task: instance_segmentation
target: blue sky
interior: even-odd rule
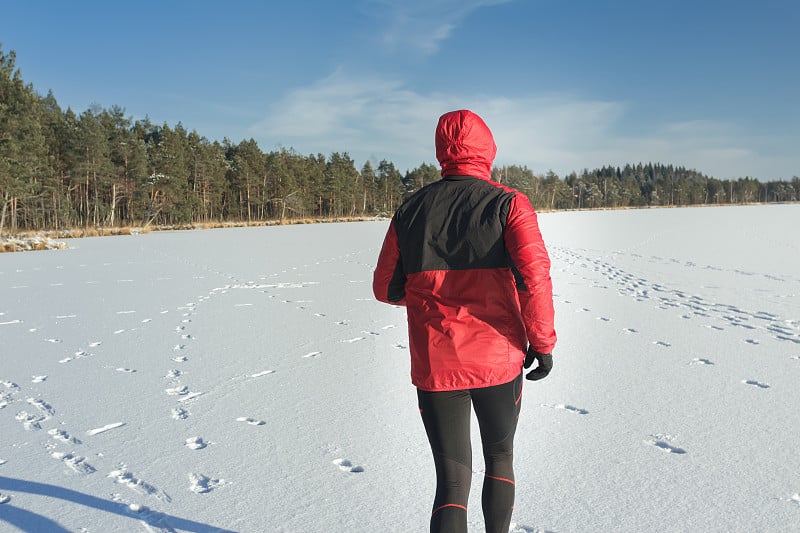
[[[14,49],[23,78],[44,95],[51,89],[62,107],[81,112],[93,105],[123,107],[128,115],[174,126],[178,122],[210,139],[255,139],[265,152],[285,146],[302,154],[348,152],[359,167],[366,161],[392,160],[401,172],[434,160],[433,133],[439,114],[463,107],[481,114],[494,133],[498,147],[497,164],[524,164],[538,174],[551,170],[561,175],[586,168],[650,161],[682,165],[721,178],[787,179],[800,174],[800,2],[793,0],[658,0],[340,0],[251,2],[163,1],[53,1],[5,2],[0,13],[0,43],[5,54]]]

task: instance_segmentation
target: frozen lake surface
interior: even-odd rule
[[[410,379],[404,309],[376,303],[371,292],[372,271],[388,222],[375,222],[211,230],[69,240],[69,249],[0,255],[0,531],[160,531],[414,532],[426,530],[434,489],[433,465]],[[800,205],[545,213],[539,220],[552,260],[558,341],[553,372],[543,382],[526,382],[515,456],[517,495],[512,532],[800,531],[800,407]],[[476,440],[469,530],[482,532],[479,497],[483,466]]]

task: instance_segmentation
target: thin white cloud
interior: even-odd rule
[[[442,41],[446,40],[467,16],[479,9],[509,2],[511,0],[365,0],[378,24],[382,42],[391,49],[414,50],[424,55],[431,55],[437,52]]]
[[[521,98],[505,98],[479,95],[421,94],[409,89],[399,80],[359,75],[339,70],[308,87],[298,88],[273,105],[264,118],[250,128],[250,132],[266,150],[279,146],[290,146],[302,153],[348,152],[357,164],[384,159],[394,162],[400,171],[413,169],[423,162],[435,163],[433,137],[437,119],[443,112],[467,107],[482,116],[494,133],[498,147],[497,165],[508,164],[525,165],[538,174],[551,169],[560,175],[603,166],[652,161],[685,166],[719,178],[735,178],[748,175],[765,179],[790,178],[800,167],[800,157],[790,149],[790,139],[749,137],[737,124],[703,120],[675,123],[652,124],[650,129],[636,134],[626,130],[624,124],[631,111],[625,102],[603,101],[560,95],[533,95]]]
[[[338,71],[308,87],[297,89],[272,106],[266,117],[249,129],[255,138],[266,140],[267,145],[289,145],[304,153],[349,152],[355,159],[358,155],[361,161],[386,159],[394,161],[400,167],[406,161],[411,168],[425,161],[434,161],[429,145],[438,115],[447,110],[447,102],[436,96],[423,96],[406,89],[400,81],[351,75],[342,70]]]

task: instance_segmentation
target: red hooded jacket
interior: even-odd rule
[[[519,375],[528,345],[540,353],[551,353],[556,342],[549,257],[539,231],[536,214],[527,198],[517,191],[490,180],[496,147],[490,130],[479,116],[467,110],[449,112],[440,117],[436,132],[436,154],[442,168],[442,179],[419,190],[403,203],[392,218],[374,271],[373,290],[377,299],[386,303],[406,306],[410,346],[412,383],[421,390],[432,391],[458,390],[491,386],[509,382]]]

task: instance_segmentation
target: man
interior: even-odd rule
[[[430,524],[430,532],[466,532],[468,498],[471,480],[470,407],[474,408],[479,423],[485,463],[482,504],[487,533],[508,533],[514,500],[513,440],[521,405],[522,368],[539,363],[526,377],[533,380],[544,378],[553,366],[551,353],[556,343],[549,259],[532,206],[523,194],[491,181],[491,168],[497,150],[490,130],[479,116],[465,109],[441,115],[435,134],[436,155],[441,165],[442,179],[419,190],[402,204],[391,220],[374,273],[373,290],[378,301],[407,307],[412,383],[417,387],[420,411],[432,451],[437,475],[437,487]]]

